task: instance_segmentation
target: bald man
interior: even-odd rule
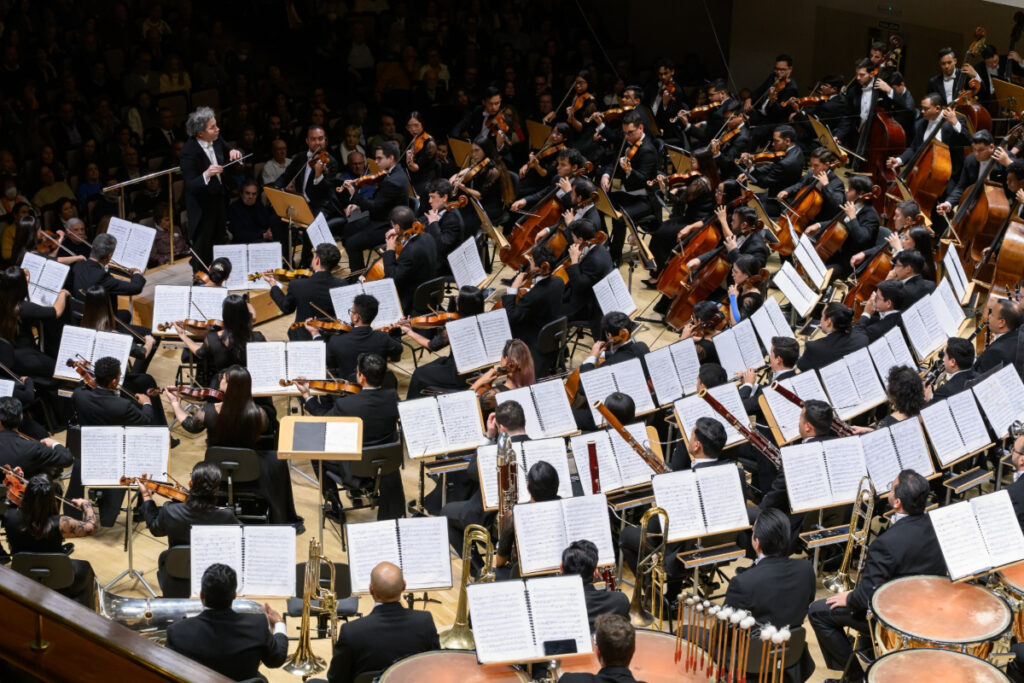
[[[406,609],[399,602],[406,585],[400,567],[388,562],[381,562],[372,570],[369,589],[376,606],[368,616],[343,624],[334,652],[328,675],[329,683],[349,683],[363,672],[380,672],[399,659],[415,654],[440,648],[437,630],[429,612]]]

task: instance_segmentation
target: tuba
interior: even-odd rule
[[[489,532],[482,525],[470,524],[465,528],[462,558],[462,571],[460,589],[455,620],[453,626],[439,635],[441,649],[475,650],[475,643],[473,634],[468,622],[468,605],[467,586],[473,582],[471,571],[471,556],[474,543],[481,543],[484,547],[484,568],[481,577],[475,583],[494,581],[493,560],[494,549]]]
[[[669,526],[668,514],[663,508],[654,506],[646,511],[640,521],[640,537],[635,585],[629,608],[629,618],[633,626],[639,628],[649,628],[657,618],[657,630],[662,630],[664,619],[664,608],[665,558]],[[662,518],[661,540],[648,550],[647,531],[650,521],[656,515]],[[650,611],[645,607],[644,584],[648,575],[650,583]],[[656,610],[657,617],[653,615]]]
[[[840,568],[836,573],[825,575],[822,579],[823,587],[834,593],[852,590],[855,584],[851,579],[850,572],[854,548],[859,548],[858,560],[856,572],[859,578],[867,553],[867,544],[873,515],[876,492],[870,477],[864,475],[859,483],[850,523],[848,540]]]
[[[335,581],[335,566],[322,553],[321,546],[315,538],[311,538],[304,582],[303,608],[297,649],[285,662],[283,669],[289,673],[302,676],[304,680],[314,674],[324,670],[327,666],[327,662],[312,651],[311,644],[311,604],[314,599],[318,601],[318,611],[330,617],[330,636],[333,644],[337,633],[337,608],[336,597],[333,590],[322,587],[320,569],[325,563],[329,568],[329,585],[333,588]]]
[[[205,609],[200,599],[174,598],[138,598],[126,597],[100,590],[99,599],[99,611],[100,615],[120,624],[160,644],[165,640],[167,628],[171,623],[200,614]],[[244,599],[235,599],[232,605],[232,610],[239,613],[264,614],[264,607],[256,601]]]

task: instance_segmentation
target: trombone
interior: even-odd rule
[[[664,586],[666,578],[665,567],[665,559],[669,526],[669,516],[663,508],[654,506],[646,511],[640,521],[640,536],[636,574],[636,581],[630,603],[629,610],[630,623],[635,627],[642,628],[650,627],[657,619],[657,629],[662,630],[664,622]],[[648,527],[652,518],[657,515],[661,520],[661,538],[648,549]],[[647,575],[650,581],[649,596],[644,596],[644,585]],[[649,598],[650,610],[645,606]]]
[[[465,528],[462,558],[462,569],[459,598],[457,604],[455,621],[451,627],[439,635],[441,649],[475,650],[475,642],[473,634],[468,622],[468,603],[467,588],[469,584],[494,581],[493,559],[494,549],[490,534],[482,525],[470,524]],[[484,548],[484,568],[480,578],[474,581],[471,572],[471,558],[474,543],[481,543]]]
[[[855,584],[851,578],[850,567],[855,546],[859,549],[856,572],[858,579],[866,560],[868,539],[873,518],[876,490],[869,476],[865,476],[860,479],[849,527],[849,536],[840,568],[836,573],[825,575],[822,579],[822,586],[834,594],[854,589]]]

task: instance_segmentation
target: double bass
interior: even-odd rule
[[[878,104],[879,91],[874,88],[874,83],[878,76],[877,69],[869,87],[872,89],[870,108],[871,113],[861,128],[856,148],[856,159],[863,159],[855,170],[870,173],[873,183],[886,187],[893,179],[893,175],[886,166],[887,158],[899,155],[906,147],[906,133],[896,120]],[[902,38],[893,34],[889,39],[889,47],[883,63],[887,66],[897,67],[903,44]],[[880,213],[883,207],[876,202],[876,208]]]
[[[1024,219],[1019,218],[1018,213],[1021,205],[1019,201],[1015,201],[994,240],[991,247],[986,250],[983,257],[973,269],[972,279],[989,285],[991,289],[1000,289],[1009,293],[1019,283],[1024,272]]]

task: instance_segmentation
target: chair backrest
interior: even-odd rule
[[[180,579],[191,579],[190,552],[190,546],[174,546],[169,548],[164,559],[164,567],[170,577]]]
[[[351,586],[349,569],[347,564],[335,562],[334,566],[335,570],[334,585],[330,587],[326,585],[329,578],[329,567],[321,562],[320,571],[320,582],[321,586],[332,589],[337,599],[351,597]],[[304,597],[305,584],[306,562],[296,563],[296,584],[295,595],[300,598]]]
[[[432,310],[436,310],[440,308],[444,295],[446,283],[448,279],[445,275],[424,282],[417,287],[414,293],[413,302],[413,306],[414,312],[423,313]]]
[[[79,325],[83,317],[84,313],[85,302],[73,296],[68,299],[68,309],[71,323],[75,325]]]
[[[402,440],[391,443],[374,446],[364,446],[361,459],[350,463],[351,476],[371,478],[377,476],[379,468],[381,476],[398,471],[402,464],[404,456]]]
[[[568,319],[565,315],[546,324],[540,331],[538,335],[538,351],[542,354],[550,354],[558,352],[567,339]],[[543,369],[536,369],[539,371]]]
[[[799,662],[806,645],[806,630],[801,626],[790,628],[791,636],[786,646],[785,659],[782,663],[783,671]],[[777,645],[762,642],[755,633],[751,638],[750,648],[746,665],[746,673],[759,673],[763,646],[770,646],[769,656],[777,650],[781,653],[781,644]]]
[[[353,683],[373,683],[383,672],[383,670],[379,670],[375,671],[371,671],[360,673],[353,679]]]
[[[246,483],[258,481],[260,477],[260,469],[259,456],[255,450],[246,448],[224,447],[211,446],[206,449],[205,461],[219,466],[225,481],[230,476],[234,484]]]
[[[74,581],[74,572],[71,558],[66,554],[61,552],[47,553],[38,553],[22,552],[13,554],[12,569],[17,572],[40,583],[45,586],[54,590],[60,590],[70,587]]]

